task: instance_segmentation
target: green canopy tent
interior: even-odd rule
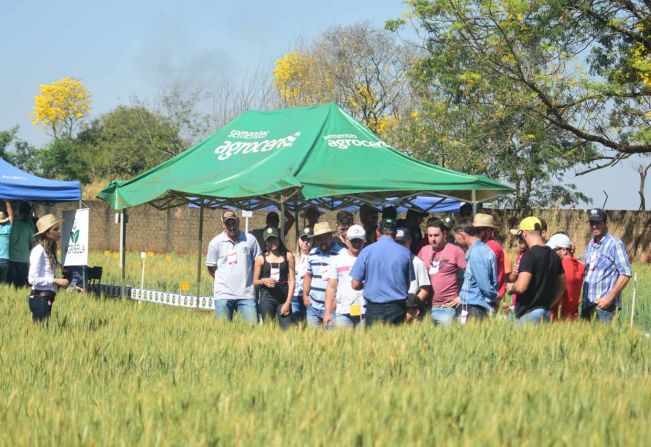
[[[439,167],[413,159],[392,148],[342,110],[338,105],[333,103],[317,106],[264,112],[250,111],[239,116],[209,138],[158,166],[130,180],[112,182],[97,196],[119,210],[146,203],[162,209],[193,203],[200,206],[225,206],[254,210],[273,204],[282,209],[287,207],[296,211],[308,202],[332,209],[364,203],[377,203],[387,197],[408,201],[415,196],[432,195],[452,198],[473,203],[488,201],[513,190],[509,187],[482,176],[472,176]]]

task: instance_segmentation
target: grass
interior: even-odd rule
[[[523,328],[498,320],[485,324],[436,328],[429,323],[397,328],[379,327],[364,331],[279,330],[271,325],[219,324],[211,313],[119,300],[95,299],[67,292],[59,295],[48,327],[32,326],[24,292],[1,287],[0,311],[4,317],[0,333],[0,445],[439,445],[651,445],[651,340],[641,333],[650,327],[649,293],[643,286],[651,276],[647,266],[637,265],[639,314],[634,328],[629,328],[627,310],[633,287],[627,289],[624,309],[617,325],[578,323]],[[172,293],[180,277],[193,273],[196,261],[174,257],[172,264],[155,256],[147,261],[152,273],[147,286],[163,285]],[[105,277],[117,276],[113,258],[99,253],[93,261],[107,260]],[[128,273],[139,282],[139,270]]]

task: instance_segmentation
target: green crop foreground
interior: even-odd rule
[[[3,322],[0,332],[0,445],[362,445],[651,445],[651,341],[644,333],[651,326],[650,292],[643,287],[651,277],[648,266],[635,265],[638,275],[637,314],[633,329],[629,325],[632,283],[626,291],[624,309],[616,325],[580,323],[517,327],[505,320],[441,329],[426,322],[403,328],[377,327],[362,331],[280,330],[272,325],[221,324],[212,313],[116,299],[97,299],[74,293],[59,293],[48,327],[32,325],[24,291],[0,287]],[[152,266],[147,288],[160,284],[172,287],[184,274],[190,275],[195,264],[175,257]],[[130,271],[129,278],[139,278],[138,272]]]

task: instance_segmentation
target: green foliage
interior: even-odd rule
[[[627,326],[627,314],[614,326],[581,323],[520,327],[501,321],[446,329],[425,324],[396,328],[379,327],[363,331],[280,330],[272,325],[219,324],[211,313],[129,301],[96,299],[64,292],[58,295],[48,328],[31,324],[25,293],[1,285],[0,311],[6,320],[0,329],[0,388],[2,392],[0,445],[378,445],[564,445],[572,443],[598,445],[650,445],[648,408],[651,403],[651,341]],[[195,264],[183,258],[164,263],[164,256],[156,256],[150,281],[170,284],[191,271]],[[651,322],[650,293],[640,286],[638,301],[642,321]],[[118,276],[113,258],[101,256],[109,273],[113,280]],[[651,279],[649,267],[637,265],[643,284]],[[626,289],[624,303],[631,303],[631,286]]]
[[[120,106],[93,121],[87,129],[79,133],[77,140],[83,147],[94,177],[109,178],[129,178],[157,165],[184,149],[184,144],[178,134],[178,130],[162,117],[140,105],[134,106]]]
[[[77,180],[83,183],[88,183],[91,179],[89,162],[85,156],[84,149],[76,139],[71,139],[67,137],[61,137],[53,140],[48,147],[38,153],[38,164],[39,174],[52,178],[68,180]]]
[[[0,156],[11,164],[19,168],[27,171],[33,173],[37,172],[39,168],[38,161],[38,150],[27,142],[17,136],[19,126],[16,126],[11,129],[0,132]]]

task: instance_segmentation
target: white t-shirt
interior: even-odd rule
[[[350,314],[350,310],[351,304],[361,304],[361,313],[364,314],[365,310],[365,302],[362,291],[353,290],[351,283],[350,271],[357,258],[353,256],[346,250],[342,250],[339,254],[332,258],[328,267],[324,272],[323,279],[328,280],[332,278],[338,280],[335,299],[336,301],[336,313],[341,314]]]
[[[410,287],[407,293],[413,294],[417,294],[420,288],[424,286],[431,286],[431,282],[427,268],[424,262],[417,256],[413,256],[412,259],[415,275],[415,279],[410,283]]]

